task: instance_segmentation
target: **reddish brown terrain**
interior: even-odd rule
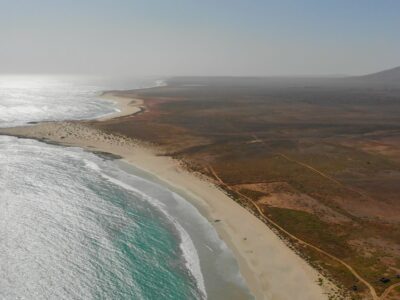
[[[230,194],[234,200],[246,207],[272,227],[306,259],[342,286],[345,294],[355,299],[368,298],[375,293],[385,299],[400,299],[400,290],[396,285],[400,280],[400,88],[354,81],[309,79],[229,78],[176,78],[168,80],[168,86],[136,91],[114,92],[119,96],[144,98],[145,110],[138,114],[102,122],[88,122],[93,126],[105,131],[123,135],[152,143],[163,150],[164,154],[183,160],[189,169],[207,175]]]

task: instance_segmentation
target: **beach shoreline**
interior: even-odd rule
[[[122,157],[122,160],[152,175],[163,182],[195,200],[194,204],[213,226],[217,231],[220,237],[233,252],[239,265],[240,271],[253,295],[258,299],[328,299],[328,290],[332,288],[332,284],[324,277],[324,286],[320,286],[316,281],[322,276],[288,247],[279,237],[260,220],[229,197],[211,181],[197,174],[189,172],[181,166],[180,162],[170,157],[162,156],[153,148],[140,142],[123,137],[104,133],[87,125],[83,122],[47,122],[31,126],[1,129],[0,133],[25,138],[31,138],[63,145],[79,147],[94,152],[98,151],[110,153]],[[116,96],[111,92],[102,95],[118,103],[121,112],[97,119],[99,122],[134,114],[143,108],[143,100]]]
[[[107,91],[100,94],[100,98],[113,101],[118,107],[119,111],[111,113],[96,119],[98,121],[104,121],[116,118],[123,117],[139,113],[144,109],[144,103],[142,99],[129,97],[124,97],[115,95],[112,91]]]

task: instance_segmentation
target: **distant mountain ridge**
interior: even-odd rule
[[[390,85],[394,84],[396,85],[400,85],[400,66],[398,67],[382,71],[375,73],[365,75],[351,78],[355,79],[369,83],[386,84]]]
[[[361,76],[323,77],[314,76],[316,77],[276,76],[266,76],[264,77],[252,76],[180,76],[172,77],[167,80],[168,85],[172,86],[189,87],[202,85],[208,87],[225,85],[228,88],[250,87],[267,88],[309,87],[332,88],[357,88],[398,89],[400,88],[400,66],[394,68]]]

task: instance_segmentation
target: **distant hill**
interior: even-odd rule
[[[391,69],[387,70],[362,76],[352,77],[350,79],[357,81],[361,83],[376,85],[392,86],[396,86],[396,87],[400,86],[400,67],[398,67]]]
[[[207,86],[209,90],[212,87],[219,87],[224,86],[231,91],[240,88],[251,88],[254,93],[254,88],[262,89],[281,88],[293,88],[298,87],[305,88],[328,88],[333,89],[342,88],[357,88],[396,89],[400,89],[400,66],[392,69],[386,70],[380,72],[359,76],[333,77],[305,77],[307,76],[299,77],[294,76],[282,77],[272,76],[266,77],[215,76],[213,77],[207,76],[196,76],[172,77],[167,80],[169,86],[189,87],[200,86]]]
[[[364,77],[362,78],[370,80],[389,81],[400,81],[400,66],[395,68],[387,70],[386,70],[379,72],[370,74],[363,76],[360,77]]]

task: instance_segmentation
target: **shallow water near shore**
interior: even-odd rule
[[[2,299],[29,298],[31,294],[36,298],[68,299],[72,296],[79,299],[205,299],[251,299],[231,252],[218,237],[214,229],[198,212],[195,208],[179,195],[162,186],[143,178],[132,168],[129,173],[121,169],[114,161],[102,158],[77,148],[66,148],[13,137],[0,137],[0,181],[2,185],[0,193],[1,218],[0,235],[2,242],[0,246],[0,257],[1,263],[0,295]]]
[[[31,140],[0,136],[0,260],[0,299],[26,298],[38,299],[252,299],[231,252],[219,238],[215,230],[199,212],[186,199],[137,169],[103,156],[99,156],[81,149],[50,145]],[[7,127],[45,119],[74,119],[96,117],[117,110],[111,102],[97,102],[98,86],[93,89],[84,84],[85,98],[74,97],[83,89],[78,87],[65,99],[65,83],[53,83],[53,92],[46,95],[46,84],[42,82],[39,88],[28,89],[8,83],[7,102],[0,94],[0,104],[11,112],[18,112],[28,101],[31,109],[6,119],[7,113],[0,113],[0,126]],[[81,103],[86,114],[76,115],[73,107]],[[21,108],[13,109],[14,98],[19,100],[14,103]],[[64,86],[57,93],[57,85]]]
[[[135,176],[135,180],[142,181],[141,190],[156,198],[163,198],[166,206],[164,207],[168,214],[173,215],[175,219],[188,233],[192,239],[194,246],[199,257],[199,264],[202,271],[205,285],[209,299],[254,299],[246,285],[243,278],[240,273],[237,261],[234,257],[232,252],[219,237],[215,229],[204,216],[197,200],[191,198],[192,196],[162,181],[145,171],[123,161],[116,161],[118,167],[126,172]],[[164,195],[170,195],[167,199]]]

